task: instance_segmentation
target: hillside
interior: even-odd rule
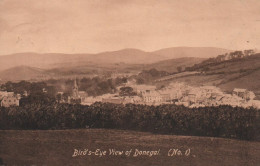
[[[37,68],[25,66],[17,66],[19,67],[14,67],[0,72],[0,79],[4,81],[12,81],[23,80],[40,79],[46,77],[48,75],[44,70]]]
[[[192,70],[200,71],[204,72],[208,74],[221,73],[229,73],[229,74],[237,72],[241,72],[241,73],[245,72],[249,70],[253,70],[258,68],[259,66],[260,68],[260,53],[246,57],[233,59],[223,61],[210,63],[206,63],[202,62],[203,63],[196,64],[188,70]]]
[[[80,66],[84,65],[88,63],[101,64],[112,64],[116,63],[135,64],[148,64],[155,63],[161,61],[170,59],[174,59],[182,57],[211,57],[223,53],[228,50],[223,49],[219,48],[207,48],[199,47],[195,48],[189,47],[178,47],[170,49],[162,50],[152,52],[146,52],[141,50],[135,49],[126,49],[115,51],[105,52],[94,54],[73,54],[51,53],[42,54],[34,53],[22,53],[7,55],[0,56],[0,71],[10,68],[24,65],[24,66],[44,68],[48,69],[53,68],[58,68],[70,66]],[[175,50],[173,51],[165,51],[167,50]]]
[[[64,64],[63,67],[58,67],[48,70],[49,71],[57,74],[66,75],[73,73],[78,74],[97,74],[109,72],[114,72],[133,73],[137,73],[143,70],[157,69],[157,70],[169,72],[170,73],[177,72],[177,67],[181,66],[183,70],[187,67],[190,67],[205,60],[204,58],[200,58],[186,57],[187,58],[183,58],[171,59],[165,60],[154,63],[148,64],[139,64],[117,63],[107,63],[103,62],[102,64],[96,63],[85,62],[84,64],[79,65],[75,65],[68,63],[69,64]]]
[[[89,63],[100,64],[112,64],[117,63],[138,64],[142,64],[153,63],[162,60],[166,59],[165,57],[151,53],[145,52],[140,50],[132,49],[126,49],[117,51],[109,52],[105,52],[97,54],[65,54],[51,53],[47,54],[27,53],[14,54],[12,55],[0,56],[0,71],[13,67],[24,65],[25,66],[45,68],[59,68],[66,67],[81,66]]]
[[[153,53],[164,56],[170,59],[175,58],[192,57],[205,58],[209,58],[214,57],[218,55],[230,52],[231,50],[224,49],[220,48],[210,47],[170,47],[172,48],[167,48],[155,51]]]
[[[67,63],[79,63],[83,61],[83,63],[86,59],[82,58],[88,56],[88,54],[65,54],[51,53],[47,54],[29,53],[17,53],[19,54],[14,54],[10,55],[0,56],[0,71],[3,70],[14,67],[21,66],[37,67],[42,68],[46,68],[51,67],[56,65],[54,64]]]
[[[173,72],[177,72],[177,67],[181,67],[183,71],[186,67],[190,67],[203,61],[204,60],[206,59],[202,58],[190,57],[185,57],[183,58],[179,58],[166,60],[150,64],[146,65],[145,68],[148,69],[156,68],[157,70],[166,71],[171,73]]]
[[[194,65],[195,67],[190,68],[189,71],[193,72],[195,71],[199,73],[188,75],[180,77],[171,77],[174,79],[169,79],[165,81],[159,83],[161,84],[169,82],[185,82],[192,85],[214,85],[219,87],[226,91],[231,91],[235,88],[245,88],[254,91],[257,95],[259,99],[260,95],[260,83],[259,79],[260,73],[260,54],[256,54],[251,56],[243,58],[238,59],[234,59],[208,64],[201,63]]]
[[[118,165],[138,166],[163,165],[177,165],[186,166],[190,165],[211,166],[229,165],[244,166],[246,165],[255,166],[260,162],[259,155],[260,151],[258,147],[260,146],[260,142],[252,142],[218,138],[208,137],[179,136],[171,135],[158,135],[145,132],[139,132],[119,130],[103,129],[82,129],[80,130],[51,130],[47,131],[39,130],[32,131],[28,130],[24,131],[22,130],[0,131],[0,164],[5,165],[66,165],[90,165],[94,166],[107,165],[111,166]],[[87,149],[93,151],[97,149],[104,151],[108,151],[106,155],[101,156],[87,155],[72,157],[74,153],[74,149],[81,150]],[[159,155],[150,156],[139,156],[133,157],[136,148],[140,151],[156,151],[160,150]],[[124,155],[109,155],[109,149],[115,149],[118,151],[127,151],[132,149],[132,154],[128,157]],[[182,151],[183,155],[179,156],[178,155],[168,156],[169,149],[178,149]],[[185,151],[190,149],[190,155],[185,157]]]
[[[166,57],[152,53],[136,49],[123,49],[123,50],[107,52],[100,53],[93,56],[89,57],[93,62],[112,63],[118,63],[137,64],[145,64],[157,62],[161,60],[167,59],[167,57]]]
[[[254,71],[239,77],[233,80],[230,80],[226,82],[220,84],[219,87],[224,90],[228,91],[233,89],[234,87],[238,88],[242,88],[252,90],[257,94],[259,100],[260,98],[260,69],[258,69]]]

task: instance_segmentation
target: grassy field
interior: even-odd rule
[[[236,140],[218,138],[168,135],[158,135],[145,132],[126,131],[118,130],[92,129],[84,129],[80,130],[74,130],[38,131],[16,131],[12,130],[8,131],[0,131],[0,165],[56,165],[103,165],[134,166],[138,165],[142,166],[146,165],[153,166],[165,165],[178,166],[221,166],[228,165],[237,166],[258,165],[260,162],[259,153],[260,155],[260,142],[251,142]],[[102,151],[108,151],[101,157],[94,154],[95,153],[73,157],[74,149],[82,150],[87,149],[92,152],[99,148]],[[156,151],[160,150],[158,154],[150,157],[146,155],[139,155],[134,157],[135,148],[141,151]],[[170,149],[179,149],[182,153],[182,155],[167,156]],[[123,152],[123,155],[109,155],[109,149],[115,149]],[[128,157],[124,153],[132,148],[132,152]],[[190,153],[186,156],[185,153],[190,148]]]

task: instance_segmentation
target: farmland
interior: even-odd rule
[[[204,166],[231,165],[241,166],[248,165],[257,165],[260,161],[259,157],[260,149],[260,142],[252,142],[229,139],[206,137],[187,136],[161,135],[153,134],[146,132],[141,132],[121,130],[101,129],[79,129],[75,130],[0,130],[0,164],[15,165],[91,165],[165,165],[200,165]],[[91,155],[83,155],[72,157],[74,149],[83,150],[87,149],[93,151],[100,148],[100,151],[107,151],[106,155],[101,156],[93,154]],[[133,156],[135,149],[146,151],[159,151],[159,155],[155,155],[150,157],[146,155]],[[121,155],[109,155],[109,149],[113,149],[124,152],[133,149],[131,156]],[[169,149],[179,149],[184,154],[178,155],[168,156]],[[190,148],[190,153],[187,157],[184,152]]]

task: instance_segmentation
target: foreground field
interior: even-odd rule
[[[60,130],[52,131],[48,130],[42,131],[38,130],[34,131],[16,131],[12,130],[6,131],[0,131],[0,164],[13,165],[112,165],[116,165],[121,166],[126,165],[131,166],[142,165],[148,165],[159,166],[163,165],[182,166],[190,165],[211,166],[234,165],[239,166],[256,165],[260,163],[260,142],[251,142],[218,138],[182,136],[166,135],[157,135],[144,132],[140,132],[116,130],[92,129],[83,129],[81,130]],[[74,149],[81,150],[96,151],[97,148],[101,150],[95,153],[72,157],[74,153]],[[159,151],[159,153],[153,153],[153,156],[141,155],[134,156],[136,149],[139,151]],[[123,151],[122,155],[117,155],[110,153],[109,149],[114,149],[119,151]],[[174,151],[178,152],[177,148],[181,151],[182,155],[174,154]],[[132,148],[132,151],[128,157],[125,153]],[[102,151],[103,156],[99,156],[101,152]]]

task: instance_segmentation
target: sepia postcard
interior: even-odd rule
[[[0,166],[163,166],[260,166],[260,160],[260,0],[37,0],[0,0]]]

